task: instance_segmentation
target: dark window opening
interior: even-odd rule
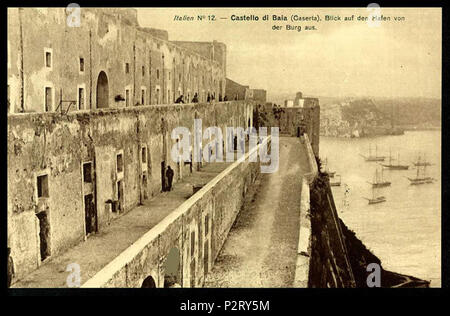
[[[89,194],[84,196],[85,216],[85,221],[86,235],[97,232],[97,217],[96,210],[93,197],[93,194]]]
[[[129,105],[130,92],[127,88],[125,97],[126,101],[126,106],[130,106]]]
[[[156,285],[154,279],[150,276],[148,276],[143,282],[141,288],[156,288]]]
[[[130,70],[129,67],[129,63],[125,63],[125,73],[128,74]]]
[[[145,66],[142,66],[142,75],[144,78],[145,74]]]
[[[121,154],[117,154],[117,172],[122,172],[123,170],[123,155]]]
[[[92,183],[92,163],[84,163],[83,166],[83,181],[87,183]]]
[[[194,256],[195,248],[195,231],[192,231],[191,234],[191,256]]]
[[[47,112],[51,110],[52,104],[52,88],[48,87],[46,87],[45,90],[45,111]]]
[[[146,147],[142,147],[142,151],[141,149],[142,155],[142,163],[146,163],[147,159],[146,158],[146,154],[147,150],[146,152]]]
[[[80,58],[79,63],[80,61],[80,72],[84,72],[84,58]]]
[[[156,72],[157,79],[159,79],[160,75],[159,73],[159,69],[157,69]]]
[[[84,88],[79,88],[78,93],[78,100],[79,98],[78,109],[80,110],[84,108]]]
[[[106,73],[103,71],[101,71],[98,76],[97,87],[97,94],[96,96],[97,108],[108,108],[109,106],[109,90],[108,79]]]
[[[158,88],[156,91],[156,101],[158,105],[160,102],[160,91]]]
[[[42,211],[44,212],[37,213],[36,216],[38,217],[39,223],[39,237],[40,245],[39,243],[40,249],[41,261],[45,260],[46,258],[50,256],[50,224],[48,218],[47,211]]]
[[[45,197],[49,197],[48,182],[48,175],[37,176],[37,186],[38,198]]]
[[[141,104],[144,105],[145,103],[145,91],[143,88],[141,91]]]
[[[52,61],[51,52],[47,52],[45,53],[46,67],[47,67],[51,68],[52,64],[51,63]]]
[[[208,213],[205,217],[205,230],[204,228],[205,232],[205,235],[207,235],[209,231],[209,215]]]

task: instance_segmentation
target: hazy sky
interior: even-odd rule
[[[296,91],[302,91],[305,95],[338,97],[343,96],[408,96],[441,97],[441,9],[437,8],[403,9],[381,8],[381,15],[392,17],[390,22],[382,22],[381,27],[371,27],[365,22],[350,21],[346,22],[272,22],[272,14],[285,15],[289,19],[292,14],[303,16],[319,15],[323,20],[325,15],[356,16],[367,16],[370,12],[365,8],[356,9],[346,8],[291,8],[287,9],[255,8],[143,8],[138,10],[139,23],[144,26],[166,29],[169,33],[169,40],[206,41],[219,40],[227,45],[227,77],[240,83],[255,88],[267,89],[269,97],[287,93],[294,95]],[[174,21],[174,15],[184,16],[215,15],[217,20],[213,22],[202,22],[198,21],[186,22]],[[317,31],[288,31],[284,29],[277,31],[272,30],[272,25],[315,25]],[[259,16],[260,21],[230,21],[233,14],[237,16],[253,14]],[[393,16],[405,16],[404,22],[394,21]],[[260,19],[266,14],[270,14],[270,20],[265,22]]]

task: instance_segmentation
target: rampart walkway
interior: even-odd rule
[[[186,177],[180,182],[176,183],[173,191],[160,194],[115,220],[96,234],[91,236],[85,241],[70,249],[66,252],[50,259],[27,277],[11,286],[16,288],[29,287],[48,288],[61,287],[67,287],[66,280],[70,272],[66,271],[67,266],[72,263],[80,264],[81,272],[81,285],[89,279],[126,249],[170,213],[189,198],[192,194],[192,184],[207,183],[230,165],[230,163],[214,163],[205,165],[200,171]]]
[[[209,274],[205,284],[206,287],[289,287],[293,285],[297,255],[297,249],[299,234],[299,209],[303,174],[310,171],[305,148],[298,138],[288,137],[280,137],[280,160],[278,172],[271,174],[262,174],[255,186],[248,193],[244,206],[235,222],[222,249],[217,258],[213,269]]]

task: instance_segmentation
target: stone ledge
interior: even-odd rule
[[[296,267],[294,280],[293,287],[300,288],[304,288],[308,287],[309,275],[309,268],[311,252],[311,232],[310,209],[310,201],[309,186],[307,178],[303,176],[302,183],[301,197],[300,208],[300,223],[299,240],[298,245]]]

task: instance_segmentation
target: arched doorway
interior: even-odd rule
[[[156,288],[156,284],[152,276],[148,276],[143,282],[141,288]]]
[[[97,108],[108,108],[109,106],[109,94],[108,79],[106,73],[102,70],[99,74],[97,82]]]
[[[179,248],[173,247],[170,251],[164,264],[164,287],[167,288],[173,287],[177,287],[181,286],[181,270],[180,253]]]

